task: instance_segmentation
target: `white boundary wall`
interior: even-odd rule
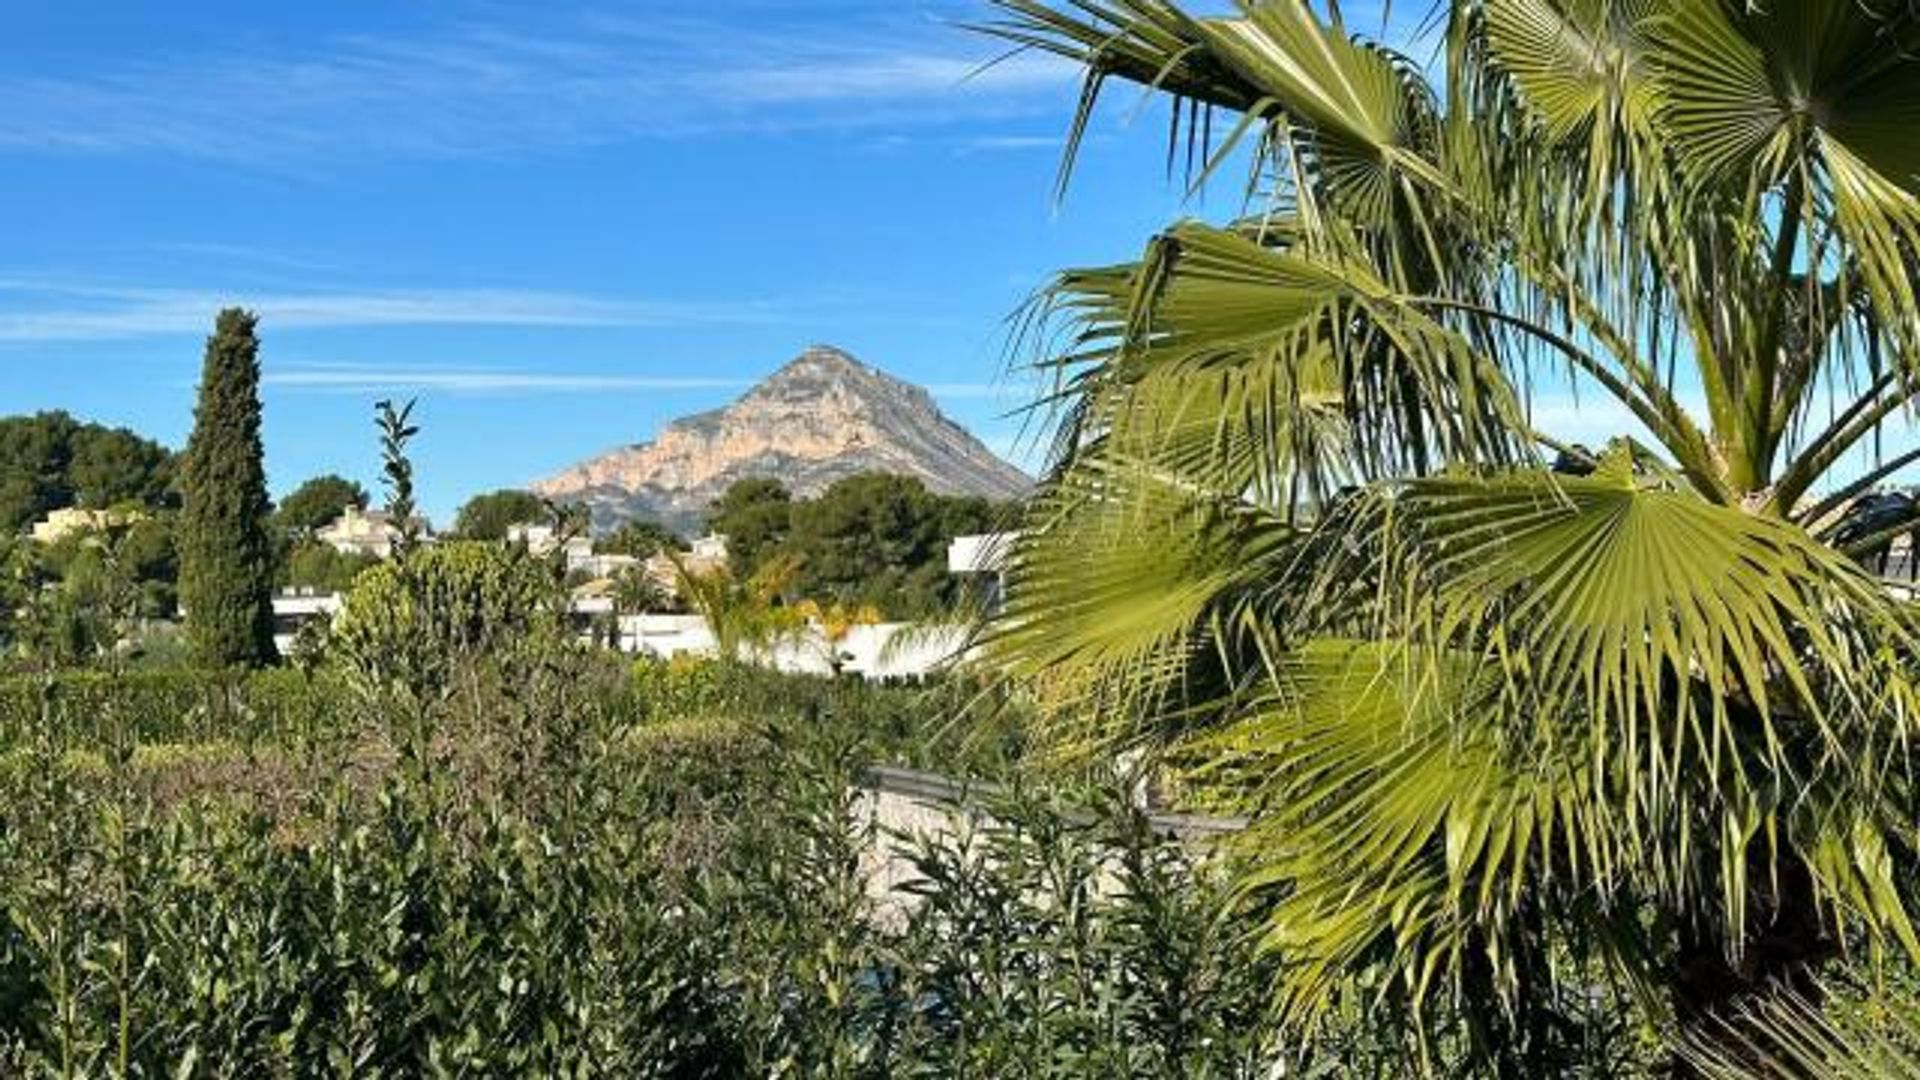
[[[966,644],[966,632],[958,628],[927,628],[899,622],[855,627],[838,648],[845,658],[843,671],[872,679],[917,678],[947,667]],[[668,659],[681,655],[710,656],[716,652],[714,638],[704,618],[696,615],[639,615],[620,619],[621,650],[633,654],[646,654]],[[831,673],[829,646],[817,630],[810,631],[801,640],[778,647],[767,660],[781,671],[823,674]]]

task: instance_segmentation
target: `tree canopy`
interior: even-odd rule
[[[741,573],[749,576],[775,558],[792,565],[785,587],[797,598],[875,608],[890,619],[915,619],[937,613],[952,601],[955,584],[946,569],[947,544],[954,536],[989,531],[1009,518],[1003,509],[982,498],[937,496],[916,478],[876,473],[850,477],[834,483],[816,499],[797,500],[772,480],[748,480],[735,484],[715,505],[709,525],[728,539],[729,553]]]
[[[706,521],[709,531],[727,536],[730,558],[750,572],[784,542],[791,528],[793,495],[778,481],[766,478],[747,478],[734,483],[710,506]]]
[[[623,523],[611,532],[595,540],[593,549],[599,554],[622,555],[645,559],[664,551],[686,551],[689,546],[685,538],[657,522],[646,520],[634,520]]]
[[[368,491],[358,483],[332,473],[308,479],[284,498],[275,509],[274,524],[282,533],[301,536],[310,535],[332,523],[349,507],[365,511],[369,503]]]
[[[454,530],[462,540],[503,541],[512,526],[540,523],[547,518],[546,503],[537,496],[524,490],[503,489],[474,496],[458,510]]]
[[[457,666],[504,644],[519,642],[531,635],[563,633],[565,597],[547,564],[515,546],[469,541],[455,541],[419,548],[402,559],[383,562],[356,575],[332,635],[351,667],[371,677],[401,670],[429,685],[440,685]]]
[[[158,510],[177,501],[172,488],[176,471],[176,456],[166,448],[128,430],[79,421],[64,412],[55,411],[0,419],[0,530],[16,532],[55,509],[73,506],[101,509],[127,503]]]
[[[342,552],[325,543],[305,542],[291,547],[283,561],[278,581],[289,587],[314,590],[325,593],[345,593],[362,571],[382,561],[370,554]]]

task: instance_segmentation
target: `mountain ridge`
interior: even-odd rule
[[[608,528],[626,520],[646,517],[686,533],[698,528],[708,504],[738,480],[760,476],[778,480],[798,497],[814,497],[836,480],[864,472],[889,472],[918,478],[936,493],[1006,499],[1024,494],[1033,482],[941,411],[931,394],[829,345],[812,345],[730,404],[669,422],[652,441],[626,445],[576,464],[531,486],[534,492],[553,500],[583,502],[590,508],[595,528]]]

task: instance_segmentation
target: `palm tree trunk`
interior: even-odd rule
[[[1759,865],[1752,868],[1761,889],[1739,959],[1730,958],[1720,927],[1689,925],[1680,930],[1669,985],[1679,1031],[1739,1053],[1721,1025],[1738,1019],[1739,1010],[1758,997],[1785,989],[1817,1005],[1820,999],[1816,971],[1837,952],[1818,907],[1812,875],[1803,861],[1784,854],[1774,866]],[[1676,1057],[1670,1066],[1675,1077],[1696,1077],[1697,1071]]]

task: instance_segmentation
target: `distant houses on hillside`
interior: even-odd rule
[[[690,550],[678,556],[678,562],[663,552],[644,558],[631,555],[595,552],[591,537],[584,535],[561,536],[552,525],[515,525],[507,531],[507,542],[525,545],[532,554],[543,558],[563,551],[567,574],[587,578],[590,582],[613,579],[632,570],[641,570],[665,591],[674,592],[680,567],[696,575],[726,566],[728,557],[727,539],[723,536],[710,534],[692,542]]]
[[[842,639],[829,645],[818,630],[775,648],[762,662],[785,671],[826,674],[836,669],[868,679],[907,679],[924,677],[949,665],[968,649],[969,639],[966,627],[885,623],[852,627]],[[606,575],[573,590],[569,604],[574,623],[582,639],[603,642],[629,654],[669,659],[681,656],[710,656],[717,647],[707,620],[696,614],[620,613]],[[661,554],[642,561],[631,557],[595,555],[588,544],[561,540],[543,526],[532,526],[510,532],[509,539],[540,555],[565,550],[570,571],[590,571],[616,565],[624,571],[639,567],[650,577],[677,575],[674,561]],[[1004,534],[957,537],[948,548],[949,571],[970,579],[989,602],[997,604],[1003,592],[1004,556],[1013,538]],[[316,619],[332,619],[341,609],[342,597],[305,590],[284,593],[274,599],[276,642],[286,652],[304,624]],[[726,565],[726,538],[711,535],[695,542],[678,560],[693,574]]]
[[[76,507],[52,510],[47,516],[32,525],[30,534],[33,540],[41,544],[54,545],[74,535],[103,532],[116,527],[130,524],[144,515],[136,510],[104,509],[88,509]]]
[[[505,537],[509,543],[524,545],[534,556],[545,557],[564,549],[567,569],[571,571],[588,569],[594,555],[592,538],[584,534],[562,536],[552,525],[538,524],[511,525]]]
[[[369,556],[382,559],[390,557],[402,531],[385,510],[364,510],[349,504],[338,518],[315,533],[315,539],[342,554]],[[425,518],[415,517],[414,522],[418,535],[430,539],[433,533]]]

